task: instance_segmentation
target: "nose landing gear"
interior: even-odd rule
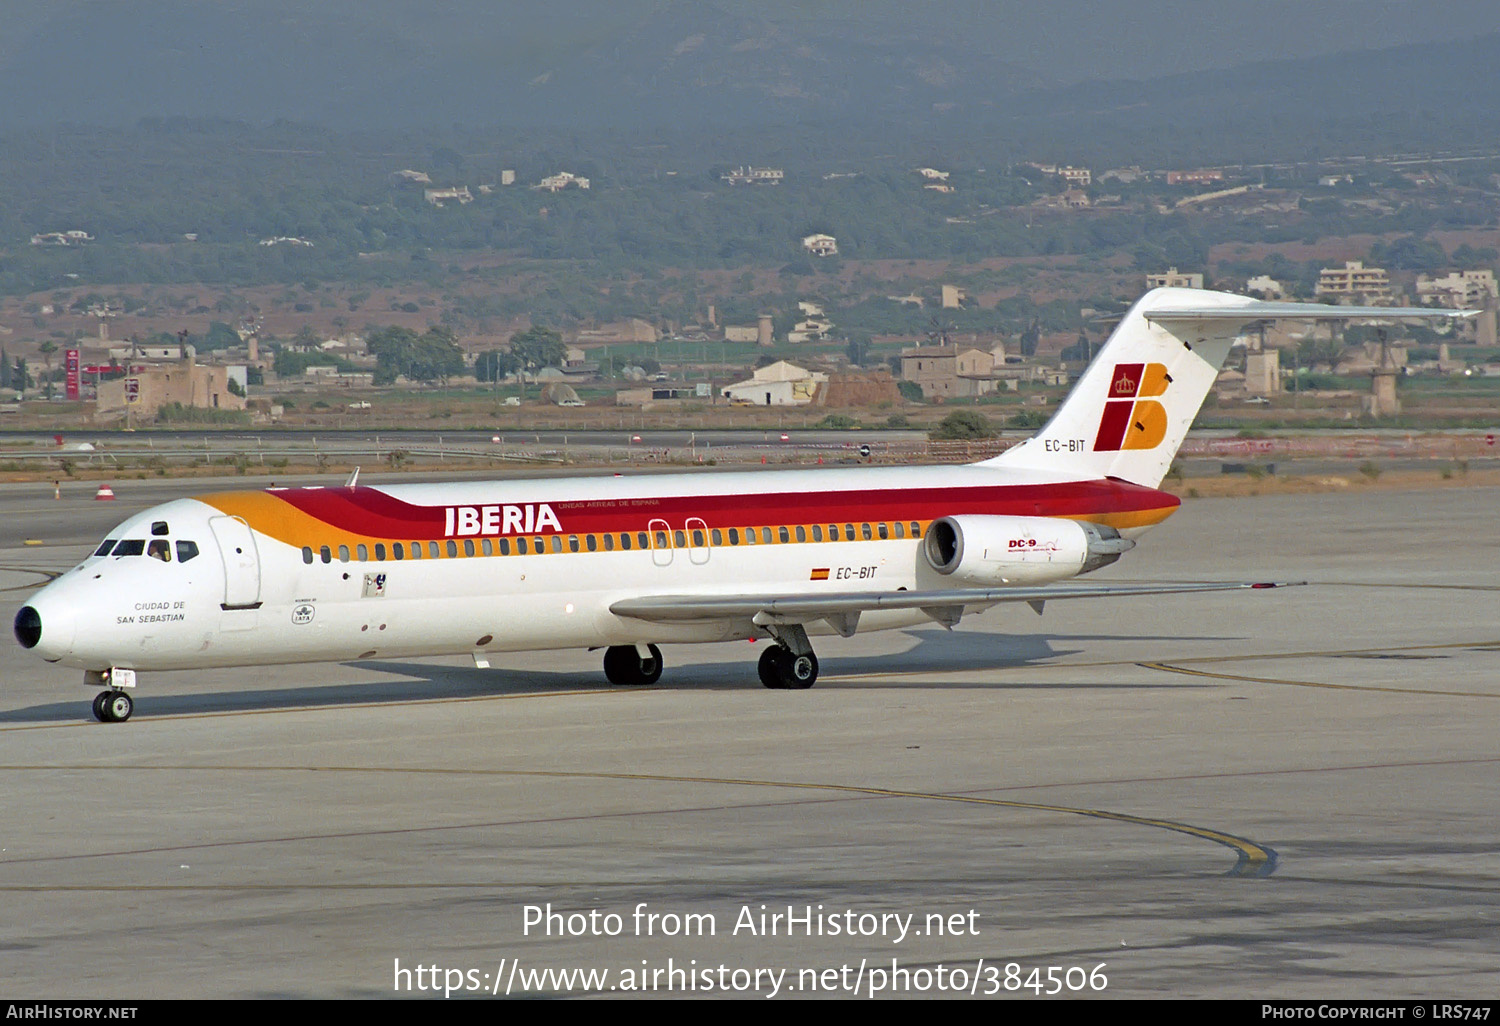
[[[101,722],[122,722],[128,719],[133,711],[133,700],[125,689],[135,687],[135,673],[133,669],[111,667],[105,671],[86,671],[85,676],[85,685],[104,685],[106,689],[97,694],[92,703],[92,711],[95,718]]]
[[[128,719],[133,711],[133,701],[127,692],[116,690],[107,690],[98,694],[93,701],[92,706],[93,715],[101,722],[122,722]]]

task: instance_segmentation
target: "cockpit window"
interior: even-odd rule
[[[152,522],[151,535],[158,537],[167,535],[169,531],[167,522],[163,521]]]
[[[177,556],[179,562],[186,562],[196,557],[199,553],[199,549],[195,542],[188,540],[180,540],[176,542]]]
[[[98,557],[108,555],[118,541],[114,539],[106,539],[94,553],[93,556]]]
[[[116,545],[111,554],[116,557],[127,556],[138,556],[143,554],[145,549],[145,539],[128,539],[121,541]]]
[[[171,558],[170,545],[167,540],[159,538],[152,539],[147,547],[146,555],[158,559],[164,562],[170,562]]]

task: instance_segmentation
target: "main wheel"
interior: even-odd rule
[[[763,685],[772,689],[806,689],[812,687],[817,678],[819,666],[816,656],[810,652],[804,655],[795,655],[779,644],[763,651],[758,664],[758,672]]]
[[[812,687],[817,679],[819,667],[816,656],[810,652],[804,655],[793,655],[789,653],[785,660],[787,687],[794,689],[807,689]]]
[[[106,720],[110,722],[122,722],[128,719],[133,711],[133,701],[127,693],[122,691],[116,691],[108,694],[102,705]]]
[[[780,666],[780,654],[787,651],[778,646],[771,646],[763,651],[758,663],[758,673],[761,681],[766,688],[773,689],[784,689],[783,676]]]
[[[618,686],[637,686],[654,684],[659,680],[663,670],[663,662],[659,648],[653,644],[647,646],[649,655],[646,659],[642,659],[634,646],[611,646],[606,651],[603,662],[604,671],[608,680]]]

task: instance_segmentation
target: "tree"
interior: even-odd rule
[[[522,369],[533,370],[560,364],[567,354],[559,332],[533,324],[526,330],[513,334],[510,340],[510,351],[519,361]]]
[[[520,360],[514,353],[501,350],[489,350],[479,354],[474,366],[474,376],[478,382],[495,382],[516,372],[520,367]]]
[[[933,440],[970,440],[992,438],[996,432],[989,420],[977,411],[969,410],[961,410],[948,415],[929,435]]]
[[[46,367],[46,396],[50,399],[53,393],[52,368],[52,358],[58,348],[57,344],[49,340],[45,340],[37,347],[44,358]]]

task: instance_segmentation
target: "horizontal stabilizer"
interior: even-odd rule
[[[754,620],[758,622],[805,623],[880,610],[986,607],[1005,602],[1047,603],[1066,599],[1120,597],[1284,587],[1306,582],[1265,583],[1167,583],[1156,585],[1076,585],[1030,588],[955,589],[924,591],[866,592],[826,595],[668,595],[623,599],[608,607],[614,615],[655,622],[722,620]]]
[[[1443,308],[1361,306],[1263,301],[1247,299],[1240,304],[1188,307],[1172,307],[1144,310],[1143,315],[1148,322],[1235,321],[1248,323],[1259,320],[1302,319],[1342,319],[1463,318],[1475,316],[1481,311]]]

